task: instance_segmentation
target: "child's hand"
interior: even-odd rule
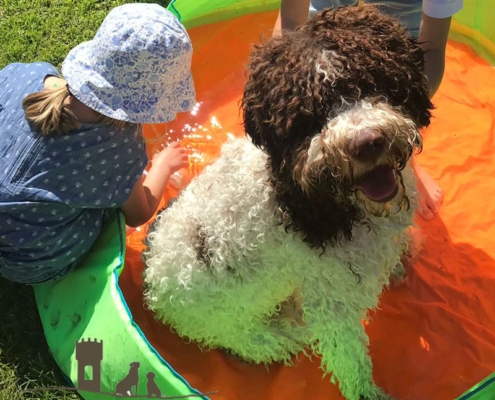
[[[188,167],[188,157],[186,153],[186,150],[180,147],[180,142],[174,142],[165,149],[159,153],[154,157],[152,162],[156,165],[160,164],[160,168],[164,168],[168,169],[169,173],[172,174],[181,169]]]

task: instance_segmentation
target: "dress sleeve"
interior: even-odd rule
[[[423,0],[423,12],[430,17],[435,18],[446,18],[451,17],[458,12],[463,9],[463,0]]]

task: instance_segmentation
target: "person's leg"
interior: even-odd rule
[[[411,163],[417,179],[417,185],[420,196],[419,201],[420,210],[419,213],[424,219],[432,219],[439,210],[443,202],[443,191],[429,174],[412,158]]]

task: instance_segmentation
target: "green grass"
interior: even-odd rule
[[[139,2],[156,3],[164,5],[168,4],[169,0],[37,0],[0,0],[0,64],[2,68],[6,65],[13,62],[22,62],[45,61],[59,67],[68,52],[71,48],[84,41],[90,40],[110,9],[116,6],[132,2]]]
[[[168,4],[168,0],[0,0],[0,69],[12,62],[25,62],[44,61],[49,62],[59,68],[66,55],[71,48],[84,41],[90,40],[110,9],[116,6],[131,2],[142,2]],[[23,394],[21,390],[57,386],[67,386],[61,373],[51,356],[44,337],[35,302],[32,288],[13,284],[0,278],[0,400],[14,400],[29,399],[52,400],[79,399],[77,394],[62,391],[27,393]]]

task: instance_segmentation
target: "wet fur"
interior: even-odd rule
[[[244,359],[255,363],[292,362],[293,356],[307,349],[320,356],[322,369],[337,378],[343,395],[350,400],[390,399],[372,380],[372,364],[367,349],[368,339],[362,323],[369,310],[377,307],[380,294],[392,276],[403,278],[402,254],[408,247],[408,233],[416,203],[415,178],[407,162],[413,151],[422,147],[418,129],[429,124],[431,104],[428,98],[421,51],[396,20],[382,15],[373,7],[355,8],[349,7],[321,13],[295,33],[272,39],[253,50],[243,102],[247,139],[239,139],[225,144],[218,160],[190,183],[174,204],[159,215],[149,235],[145,259],[145,300],[160,320],[170,325],[182,336],[195,340],[204,348],[223,348]],[[397,198],[387,204],[373,204],[354,188],[355,179],[375,165],[352,163],[341,150],[347,137],[368,128],[364,121],[372,121],[387,133],[390,144],[389,151],[378,162],[390,163],[395,167],[401,190]]]

